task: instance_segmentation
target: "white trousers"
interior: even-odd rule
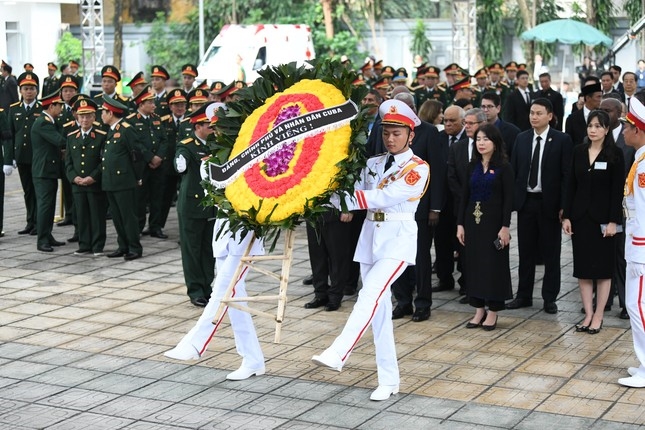
[[[218,321],[213,322],[222,299],[234,275],[242,255],[227,255],[229,256],[216,258],[217,275],[215,279],[210,300],[196,324],[180,341],[180,345],[188,343],[197,350],[200,356],[202,356],[219,327],[226,313],[228,313],[234,334],[236,349],[239,355],[243,358],[242,366],[252,369],[256,369],[264,366],[264,358],[251,316],[249,313],[226,306],[222,315]],[[248,272],[248,267],[245,267],[238,279],[233,292],[233,297],[246,297],[245,278]]]
[[[361,263],[360,267],[363,286],[359,293],[357,301],[341,333],[329,348],[340,356],[344,364],[362,336],[371,323],[374,340],[379,385],[399,385],[400,379],[393,330],[391,292],[390,286],[403,272],[409,263],[403,261],[391,259],[381,259],[372,264]]]
[[[640,364],[639,369],[638,376],[645,378],[645,276],[638,277],[633,275],[634,271],[630,269],[631,262],[627,262],[625,296],[626,307],[629,315],[635,353]]]

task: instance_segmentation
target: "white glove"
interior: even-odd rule
[[[627,275],[630,277],[634,278],[638,278],[644,275],[645,275],[645,264],[630,262],[628,262],[627,267]]]
[[[12,174],[14,167],[10,165],[4,165],[3,167],[3,171],[5,175],[5,176],[9,176]]]
[[[16,160],[13,160],[13,168],[16,169],[17,167],[17,165]]]
[[[180,154],[179,156],[175,158],[176,172],[181,173],[185,172],[187,167],[186,160],[183,155]]]

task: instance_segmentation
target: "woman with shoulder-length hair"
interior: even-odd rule
[[[604,309],[609,297],[614,269],[615,236],[619,231],[618,226],[622,226],[622,202],[624,183],[624,157],[622,151],[616,146],[611,132],[610,119],[606,111],[594,110],[589,114],[587,122],[587,136],[582,144],[574,148],[572,166],[563,209],[563,232],[572,237],[573,255],[573,276],[578,278],[585,315],[584,320],[575,326],[577,332],[598,333],[602,327]],[[593,283],[595,279],[597,288],[595,311],[593,304]]]
[[[478,129],[474,137],[476,148],[468,169],[468,180],[464,185],[463,196],[458,214],[457,238],[464,247],[465,257],[466,279],[469,302],[477,311],[466,327],[471,329],[480,327],[488,331],[495,330],[497,322],[497,312],[505,309],[505,300],[512,297],[512,289],[509,259],[510,227],[514,178],[514,174],[506,156],[504,141],[498,129],[494,125],[486,124]]]
[[[422,120],[426,122],[430,123],[436,126],[439,130],[443,130],[443,104],[436,100],[427,100],[419,107],[418,117]]]

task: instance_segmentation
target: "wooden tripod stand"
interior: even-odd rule
[[[276,321],[274,343],[279,343],[281,336],[281,330],[285,312],[287,299],[287,290],[290,271],[293,258],[293,247],[296,233],[292,230],[287,230],[285,236],[284,248],[282,254],[257,256],[249,255],[254,243],[257,239],[254,235],[249,243],[232,279],[221,301],[217,312],[214,319],[214,325],[220,320],[227,307],[229,307],[256,315],[270,318]],[[279,281],[280,285],[278,295],[271,295],[247,297],[234,297],[232,296],[236,283],[243,271],[247,266],[249,270],[255,270]],[[278,300],[278,306],[275,315],[267,312],[252,308],[238,302],[268,302]],[[264,261],[282,261],[281,273],[277,274],[255,264]]]

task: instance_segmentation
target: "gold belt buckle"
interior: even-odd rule
[[[381,212],[374,212],[373,215],[373,220],[377,222],[384,222],[385,220],[385,213]]]

